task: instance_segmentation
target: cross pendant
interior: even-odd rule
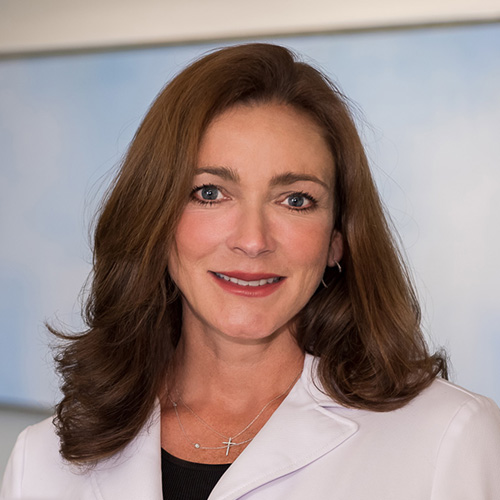
[[[227,457],[231,446],[237,445],[235,444],[237,443],[233,443],[231,437],[229,437],[228,441],[224,442],[222,443],[226,445],[227,445],[226,451],[226,455]]]

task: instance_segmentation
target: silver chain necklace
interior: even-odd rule
[[[252,426],[262,414],[271,404],[285,395],[297,381],[301,374],[302,370],[293,380],[291,384],[280,394],[268,402],[251,421],[245,428],[232,436],[227,436],[218,431],[195,412],[184,402],[179,394],[177,396],[177,401],[182,403],[183,406],[197,419],[208,428],[220,437],[224,439],[222,442],[222,446],[209,447],[203,446],[196,442],[192,442],[187,433],[181,421],[178,410],[178,405],[169,394],[169,398],[172,404],[182,433],[188,442],[195,448],[201,450],[214,450],[225,449],[226,451],[225,455],[228,456],[231,447],[246,444],[253,440],[253,438],[238,442],[233,441],[240,436]]]

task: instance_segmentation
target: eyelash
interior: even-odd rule
[[[305,208],[297,207],[293,207],[286,205],[285,206],[287,209],[293,212],[307,212],[316,208],[318,203],[316,199],[311,195],[303,191],[296,191],[287,195],[284,199],[285,200],[293,196],[298,197],[302,197],[306,199],[311,202],[310,206],[304,207]],[[193,188],[190,194],[190,199],[195,202],[203,206],[208,206],[210,207],[214,205],[219,204],[222,200],[216,201],[218,200],[204,200],[199,198],[194,194],[204,188],[214,188],[222,193],[222,189],[216,185],[212,184],[203,184]]]

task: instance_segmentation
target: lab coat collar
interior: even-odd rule
[[[287,397],[250,444],[225,473],[210,495],[209,500],[228,500],[238,498],[264,484],[302,468],[340,445],[352,436],[358,430],[358,424],[336,414],[330,409],[341,406],[322,392],[320,383],[316,378],[316,368],[317,360],[310,355],[306,355],[302,376]]]
[[[320,383],[316,379],[316,358],[306,354],[302,375],[289,394],[249,445],[225,473],[210,495],[209,500],[226,500],[235,499],[262,485],[307,465],[343,443],[357,431],[358,424],[334,413],[331,409],[340,405],[322,392]],[[79,499],[120,500],[144,498],[150,500],[162,500],[160,406],[158,401],[151,417],[139,434],[122,452],[98,465],[90,474],[90,481],[85,482],[86,491],[80,491]]]

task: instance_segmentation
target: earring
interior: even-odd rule
[[[339,262],[335,260],[334,262],[334,266],[336,266],[338,270],[339,273],[342,273],[342,268]],[[321,283],[324,287],[324,288],[328,288],[328,286],[324,280],[324,278],[322,278]]]

